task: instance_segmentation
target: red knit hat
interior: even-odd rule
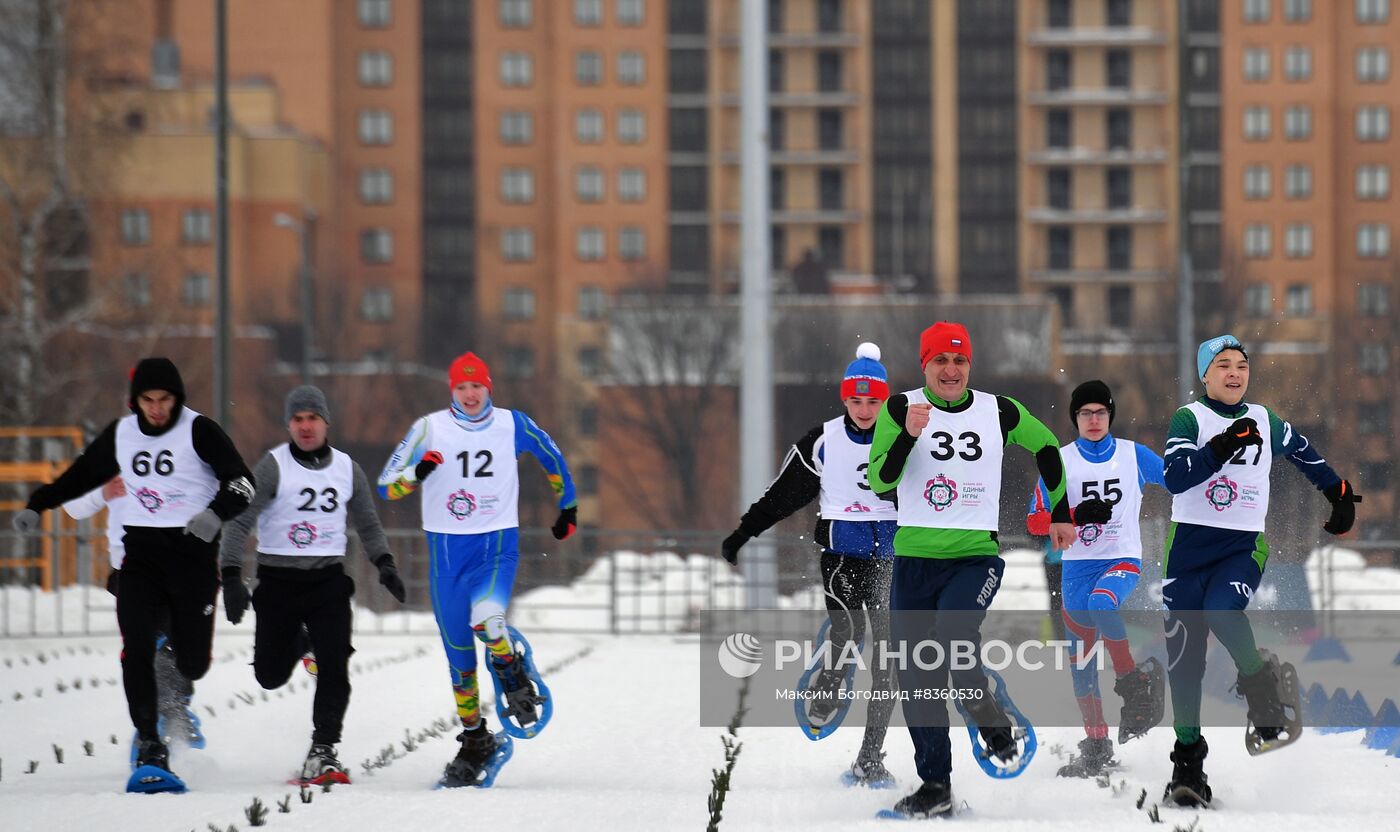
[[[944,352],[951,352],[964,355],[970,363],[972,359],[972,352],[970,338],[966,329],[961,323],[939,321],[922,332],[920,339],[920,354],[921,368],[926,366],[933,357]]]
[[[474,353],[469,351],[453,360],[449,368],[449,387],[454,388],[465,382],[474,382],[482,384],[490,391],[492,387],[492,381],[486,363]]]

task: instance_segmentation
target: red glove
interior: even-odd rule
[[[1050,535],[1051,515],[1049,511],[1041,510],[1027,516],[1026,524],[1028,533],[1034,536],[1046,536]]]

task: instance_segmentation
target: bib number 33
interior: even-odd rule
[[[929,439],[935,446],[929,451],[933,459],[940,461],[948,461],[955,455],[969,462],[979,460],[983,455],[983,450],[980,443],[980,437],[977,433],[969,431],[961,433],[955,438],[952,434],[942,431],[937,431],[929,435]]]

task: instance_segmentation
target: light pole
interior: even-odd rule
[[[310,225],[316,218],[315,212],[305,208],[304,219],[300,221],[286,213],[279,212],[274,217],[274,225],[292,230],[298,237],[300,251],[298,273],[300,295],[302,339],[301,362],[301,375],[303,384],[311,384],[312,378],[311,366],[313,347],[314,319],[314,308],[311,263],[312,255]]]

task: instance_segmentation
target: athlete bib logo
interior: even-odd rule
[[[929,505],[933,507],[935,511],[941,512],[953,504],[958,498],[957,483],[941,474],[934,479],[927,481],[924,496]]]
[[[464,490],[460,490],[449,496],[447,503],[447,511],[458,520],[464,520],[468,518],[476,511],[477,505],[476,498]]]
[[[1078,527],[1077,534],[1080,542],[1086,546],[1092,546],[1103,534],[1103,526],[1100,524],[1087,524],[1082,526]]]
[[[164,502],[158,493],[145,487],[137,491],[134,496],[137,500],[148,512],[153,514],[159,511]]]
[[[1207,500],[1216,511],[1221,512],[1230,507],[1239,498],[1239,490],[1237,484],[1224,475],[1206,484],[1205,495]]]
[[[299,549],[307,548],[317,539],[318,535],[316,527],[308,522],[303,521],[292,525],[288,533],[288,538],[295,547]]]
[[[848,506],[844,510],[845,513],[867,513],[872,511],[872,508],[866,506],[857,500],[857,501]]]

